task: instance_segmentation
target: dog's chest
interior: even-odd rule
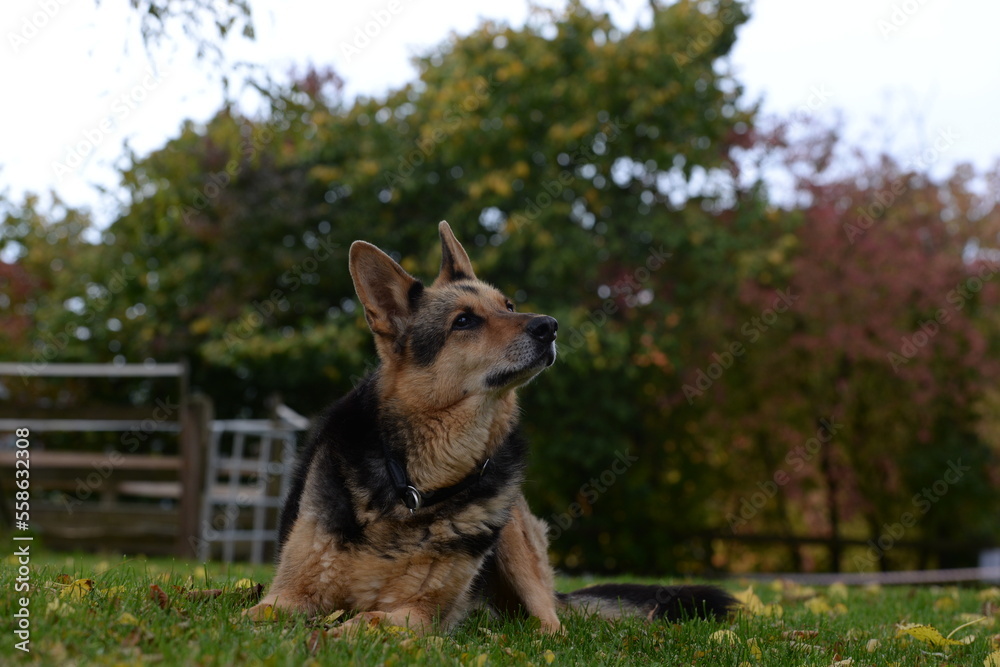
[[[412,515],[405,511],[391,517],[360,517],[364,526],[364,539],[357,543],[345,543],[322,528],[316,516],[307,510],[297,523],[286,548],[295,552],[295,560],[309,564],[305,569],[313,573],[307,592],[319,609],[347,608],[361,610],[384,609],[417,603],[446,610],[462,601],[496,541],[499,530],[509,515],[510,500],[503,496],[467,506],[456,512],[442,512],[436,515],[425,509]]]

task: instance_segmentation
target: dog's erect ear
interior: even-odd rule
[[[394,341],[404,332],[413,307],[423,290],[423,283],[410,275],[388,255],[371,244],[357,240],[350,247],[349,266],[356,292],[363,306],[366,319],[377,340],[381,337]]]
[[[442,244],[442,259],[440,273],[432,285],[436,286],[453,281],[465,279],[476,279],[472,265],[466,252],[454,235],[446,220],[439,223],[439,231]]]

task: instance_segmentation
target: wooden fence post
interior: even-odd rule
[[[213,411],[211,400],[206,396],[198,394],[189,397],[182,406],[180,444],[180,472],[181,492],[178,510],[179,526],[176,546],[177,556],[196,559],[198,541],[201,537],[201,526],[199,526],[200,510],[204,492],[204,467],[206,454],[209,448],[212,435],[211,426]]]

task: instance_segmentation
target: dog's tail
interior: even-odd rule
[[[662,619],[673,622],[696,618],[722,620],[739,606],[739,602],[720,588],[704,585],[661,586],[637,584],[617,584],[611,583],[591,586],[569,593],[557,593],[557,599],[565,607],[579,610],[587,614],[595,614],[612,619],[631,616],[649,620]]]

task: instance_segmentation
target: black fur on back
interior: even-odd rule
[[[566,594],[558,594],[558,600],[569,606],[605,616],[640,615],[652,620],[661,618],[672,622],[697,618],[722,620],[739,606],[738,601],[720,588],[704,585],[662,586],[622,583],[611,583],[595,585]]]

